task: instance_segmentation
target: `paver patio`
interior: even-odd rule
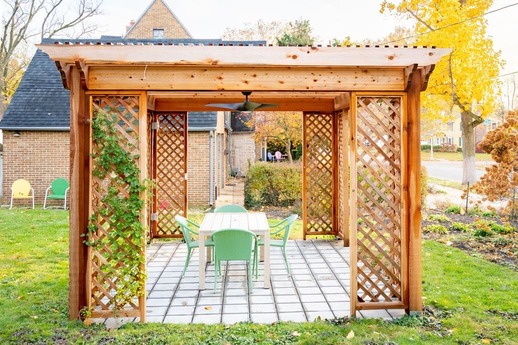
[[[259,267],[259,278],[255,280],[252,294],[247,295],[247,279],[244,264],[232,263],[226,265],[218,282],[217,289],[213,291],[214,267],[211,263],[207,265],[206,290],[198,290],[198,250],[195,251],[184,277],[180,277],[186,255],[186,245],[179,242],[168,242],[151,244],[147,250],[148,263],[147,267],[148,273],[147,288],[148,294],[146,316],[148,322],[175,323],[203,323],[207,324],[220,323],[229,324],[246,321],[257,323],[271,323],[282,321],[307,322],[319,318],[328,319],[350,315],[350,287],[349,248],[343,247],[341,241],[311,240],[288,241],[287,251],[293,275],[288,276],[284,264],[282,254],[279,248],[271,248],[271,289],[263,289],[262,262]],[[357,317],[372,317],[390,319],[404,315],[404,310],[358,311]]]

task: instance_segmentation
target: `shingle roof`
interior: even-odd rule
[[[48,56],[40,50],[37,50],[23,77],[17,90],[0,123],[0,129],[23,130],[29,129],[40,130],[69,130],[70,104],[69,90],[64,89],[60,75],[54,63]]]
[[[60,75],[53,61],[42,50],[37,51],[27,69],[17,90],[0,123],[0,129],[17,130],[39,130],[64,131],[69,130],[70,122],[70,100],[69,91],[64,89]],[[265,41],[224,41],[220,39],[125,39],[121,37],[105,36],[98,39],[43,39],[42,44],[69,44],[110,45],[222,45],[240,46],[245,45],[266,45]],[[216,112],[190,112],[188,127],[195,130],[215,128],[217,119]]]

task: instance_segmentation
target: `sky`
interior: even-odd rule
[[[240,28],[255,23],[259,20],[267,21],[293,21],[299,19],[309,19],[318,43],[327,44],[334,38],[342,39],[349,35],[353,41],[361,41],[366,38],[379,39],[390,33],[395,26],[405,24],[392,15],[379,13],[381,0],[268,0],[254,1],[232,0],[164,0],[195,39],[220,38],[227,27]],[[488,34],[492,36],[496,50],[501,50],[503,59],[507,62],[501,74],[518,72],[518,4],[518,0],[494,0],[492,10],[515,4],[517,5],[487,15],[488,25]],[[137,20],[149,5],[152,0],[104,0],[102,8],[105,14],[100,21],[103,26],[100,33],[108,35],[123,35],[130,20]]]

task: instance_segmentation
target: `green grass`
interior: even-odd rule
[[[432,183],[435,184],[460,190],[464,190],[465,188],[466,187],[459,182],[451,181],[450,181],[432,177],[428,177],[428,183]]]
[[[462,161],[462,152],[438,152],[434,151],[433,155],[433,159],[436,160],[440,159],[444,160],[455,161]],[[491,155],[486,153],[476,153],[475,155],[476,161],[492,161]],[[430,160],[430,151],[421,151],[421,159],[425,161]]]
[[[107,330],[101,325],[87,327],[78,322],[70,322],[67,318],[68,296],[68,213],[63,211],[0,210],[0,344],[258,344],[479,344],[489,341],[496,344],[515,344],[518,327],[518,301],[515,294],[518,289],[518,273],[476,257],[472,257],[454,248],[426,240],[423,245],[423,293],[425,305],[433,307],[435,316],[406,317],[395,322],[387,322],[379,320],[338,320],[307,323],[282,323],[271,325],[260,325],[244,323],[230,326],[209,325],[131,324],[116,330]],[[354,337],[345,339],[353,333]]]

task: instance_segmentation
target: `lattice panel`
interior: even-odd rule
[[[187,171],[187,113],[168,113],[166,114],[156,114],[156,120],[159,124],[159,128],[156,132],[156,144],[155,148],[156,166],[155,180],[156,192],[156,206],[155,211],[158,216],[156,230],[153,237],[183,237],[174,219],[177,214],[185,215],[187,207],[187,184],[185,178]]]
[[[337,231],[333,226],[334,207],[333,205],[334,177],[333,173],[334,167],[334,137],[333,114],[318,114],[304,113],[304,191],[305,197],[304,236],[309,235],[336,235]]]
[[[337,231],[344,239],[344,243],[348,246],[348,231],[349,233],[347,218],[348,220],[349,215],[346,211],[348,210],[347,205],[348,201],[348,170],[349,170],[347,157],[348,153],[346,149],[346,146],[348,138],[348,130],[346,114],[345,112],[339,112],[336,114],[337,118],[337,122],[338,160],[338,221],[337,223],[338,227]]]
[[[370,305],[377,303],[393,303],[402,302],[401,245],[402,210],[401,145],[401,97],[358,97],[357,102],[357,153],[356,157],[357,175],[357,292],[358,305],[364,302]]]
[[[91,317],[138,316],[143,296],[138,296],[136,287],[145,285],[145,272],[142,266],[128,267],[126,258],[135,254],[125,250],[126,246],[137,250],[138,255],[144,256],[144,249],[142,245],[135,244],[132,239],[121,236],[115,230],[114,215],[121,210],[105,209],[107,205],[103,203],[103,198],[113,189],[121,200],[135,197],[129,189],[129,185],[124,185],[114,182],[113,171],[102,177],[91,175],[91,211],[90,216],[98,230],[88,238],[98,244],[89,247],[88,294]],[[115,122],[116,134],[120,146],[135,156],[135,163],[139,165],[139,97],[133,96],[93,96],[92,101],[93,110],[92,119],[99,113],[104,113]],[[94,142],[92,144],[92,155],[91,164],[92,170],[96,170],[99,163],[95,156],[103,146],[103,142]],[[131,276],[121,275],[120,271],[127,268],[139,273]],[[119,243],[119,250],[115,253],[108,243]],[[121,291],[125,291],[130,295],[123,295]],[[140,277],[141,281],[134,280],[135,277]]]

